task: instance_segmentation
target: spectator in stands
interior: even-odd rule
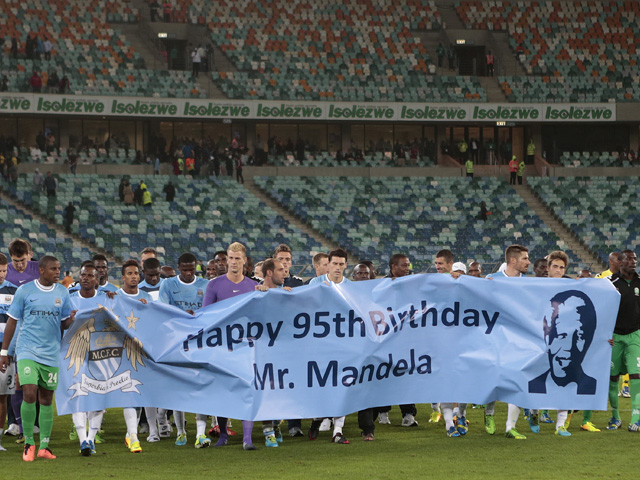
[[[158,11],[159,5],[157,1],[158,0],[151,0],[149,4],[150,14],[150,21],[152,22],[156,22],[158,17]]]
[[[479,147],[480,145],[478,140],[474,138],[473,137],[470,141],[469,150],[470,148],[470,157],[473,161],[474,163],[478,163],[479,157]]]
[[[244,179],[242,171],[243,171],[243,160],[241,155],[237,154],[236,155],[236,163],[235,161],[236,176],[237,182],[240,183],[244,184]]]
[[[225,148],[223,156],[224,159],[226,175],[230,177],[234,176],[233,175],[233,160],[230,154],[229,149],[230,148]]]
[[[195,47],[197,48],[194,48],[191,54],[192,64],[192,77],[197,78],[199,74],[201,61],[201,56],[199,52],[199,47]]]
[[[529,144],[527,146],[527,163],[529,164],[533,164],[534,162],[535,151],[536,147],[533,138],[530,138]]]
[[[0,85],[0,91],[3,92],[7,92],[8,90],[8,77],[5,75],[3,75],[2,78]]]
[[[65,74],[62,79],[60,81],[59,88],[59,92],[60,94],[64,94],[70,87],[70,83],[68,78]]]
[[[58,92],[60,80],[58,76],[56,71],[53,71],[49,76],[46,83],[48,93],[56,93]]]
[[[75,211],[76,210],[72,202],[69,202],[65,208],[63,212],[63,224],[66,232],[71,234],[71,225],[73,224]]]
[[[299,162],[304,162],[305,158],[305,143],[300,136],[299,138],[298,136],[296,143],[295,150],[296,148],[296,157]]]
[[[13,161],[13,159],[17,157],[13,156],[11,161],[8,166],[8,177],[10,182],[15,184],[18,180],[18,179],[17,161]]]
[[[134,193],[130,184],[127,180],[125,183],[123,189],[123,201],[125,205],[133,205],[134,201]]]
[[[462,138],[458,144],[458,149],[460,153],[460,157],[462,161],[466,161],[468,157],[468,145],[464,138]]]
[[[39,192],[43,189],[44,177],[37,167],[36,167],[33,177],[33,185],[34,191]]]
[[[44,188],[48,197],[54,197],[56,196],[56,192],[57,184],[55,179],[52,175],[51,172],[47,172],[47,175],[43,183]]]
[[[33,92],[36,93],[40,93],[42,89],[42,78],[41,78],[36,70],[34,70],[29,82]]]
[[[70,171],[73,175],[75,175],[79,159],[78,160],[78,155],[74,154],[73,154],[68,157],[68,159]]]
[[[170,1],[166,0],[163,3],[163,9],[164,21],[167,22],[171,22],[172,20],[172,4]]]
[[[50,132],[46,137],[45,152],[46,150],[47,155],[50,155],[55,149],[56,151],[56,139],[52,132]]]
[[[45,150],[46,142],[46,138],[43,132],[41,131],[40,130],[35,139],[37,145],[40,150]]]
[[[17,59],[18,49],[18,42],[16,36],[14,35],[11,40],[11,44],[10,51],[11,54],[14,59]]]
[[[449,70],[454,70],[455,68],[455,51],[453,45],[454,44],[450,44],[447,52],[448,66]]]
[[[120,201],[123,202],[124,200],[124,193],[125,187],[127,184],[126,178],[123,177],[120,182],[118,190]]]
[[[445,54],[445,49],[441,42],[440,41],[436,49],[436,53],[438,60],[438,67],[441,68],[443,67],[443,63]]]
[[[200,57],[200,71],[204,72],[208,72],[208,66],[206,58],[206,50],[204,46],[203,45],[199,45],[197,51],[198,49],[198,54]]]
[[[523,46],[520,44],[516,47],[515,52],[516,56],[524,55],[525,52]]]
[[[164,187],[163,189],[163,193],[165,193],[167,202],[173,202],[175,197],[176,191],[174,186],[170,180]]]
[[[41,39],[36,35],[34,41],[35,39],[35,59],[40,60],[44,55],[44,45]]]
[[[42,152],[38,147],[37,144],[36,146],[32,147],[30,151],[30,156],[33,162],[40,163],[41,160]]]
[[[494,57],[491,51],[492,50],[489,50],[486,55],[486,59],[487,75],[489,76],[493,76],[494,74]]]
[[[517,175],[518,185],[522,185],[523,183],[523,177],[525,169],[525,163],[523,159],[519,162],[518,166]]]
[[[134,192],[134,202],[138,205],[143,205],[143,200],[144,190],[146,189],[146,185],[142,179]]]
[[[34,56],[35,44],[34,39],[30,36],[32,35],[28,34],[27,37],[25,44],[25,57],[30,60],[32,60]]]
[[[43,42],[44,50],[44,54],[45,60],[50,60],[51,56],[52,44],[49,38],[47,37],[45,41]]]
[[[518,163],[514,154],[512,158],[509,162],[510,181],[509,182],[510,185],[515,185],[516,183],[516,176],[518,169]]]
[[[634,164],[637,160],[636,154],[634,150],[630,148],[628,158],[630,164]]]
[[[465,163],[466,175],[466,176],[471,178],[472,180],[474,176],[474,164],[473,162],[469,157]]]
[[[488,211],[486,205],[487,204],[483,201],[481,201],[480,208],[480,212],[478,218],[481,220],[486,221],[487,219]]]
[[[254,154],[256,161],[256,165],[263,165],[265,162],[264,154],[265,154],[264,148],[264,144],[259,133],[258,133],[254,142]]]
[[[141,187],[138,189],[142,191],[142,203],[144,207],[149,208],[152,206],[152,198],[151,194],[145,185],[141,182]]]

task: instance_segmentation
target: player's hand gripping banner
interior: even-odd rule
[[[97,298],[93,309],[78,312],[75,321],[62,340],[57,406],[59,414],[115,407],[150,406],[250,420],[339,416],[373,406],[433,402],[461,402],[484,404],[496,399],[530,408],[606,410],[611,356],[610,344],[620,297],[609,281],[529,278],[487,280],[464,276],[457,280],[448,275],[427,274],[401,278],[301,287],[290,292],[280,289],[242,295],[202,309],[194,316],[158,302],[146,305],[122,296]]]

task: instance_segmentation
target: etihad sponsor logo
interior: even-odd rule
[[[349,107],[338,107],[334,105],[330,105],[329,109],[328,118],[343,119],[353,118],[362,119],[393,119],[394,115],[394,110],[392,107],[382,106],[365,106],[353,105]]]
[[[466,110],[454,107],[433,107],[428,105],[423,108],[414,108],[403,106],[401,112],[401,119],[420,119],[443,120],[464,120],[467,116]]]

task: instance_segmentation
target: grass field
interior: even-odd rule
[[[340,445],[329,443],[331,432],[321,432],[317,441],[286,436],[280,448],[265,449],[260,426],[254,426],[254,440],[259,450],[247,453],[241,449],[241,431],[226,447],[197,450],[193,447],[195,424],[193,415],[187,415],[189,438],[189,446],[177,447],[173,445],[174,438],[151,444],[145,442],[146,435],[141,435],[143,453],[131,454],[124,445],[125,428],[121,408],[108,411],[104,421],[106,443],[97,446],[97,454],[89,458],[80,456],[77,442],[67,439],[72,417],[55,417],[51,448],[59,459],[26,463],[21,460],[22,447],[14,443],[15,437],[4,436],[3,444],[9,451],[0,453],[0,479],[46,479],[67,478],[71,479],[110,478],[140,479],[218,477],[259,479],[356,478],[392,479],[403,478],[467,478],[480,479],[523,478],[538,479],[609,478],[632,475],[634,460],[640,446],[640,433],[631,433],[626,430],[630,416],[630,403],[628,399],[621,399],[622,430],[605,432],[609,412],[595,412],[593,422],[604,430],[598,434],[579,431],[582,413],[575,414],[570,429],[572,436],[565,439],[554,435],[554,424],[542,424],[540,433],[536,435],[530,432],[526,421],[522,417],[518,422],[518,430],[527,436],[527,440],[519,441],[504,438],[503,433],[507,405],[498,403],[496,419],[498,430],[493,437],[484,432],[482,410],[469,408],[467,416],[470,422],[469,434],[460,438],[446,438],[443,423],[429,425],[427,418],[432,409],[427,405],[418,405],[418,428],[403,428],[398,407],[393,408],[390,416],[393,425],[376,425],[375,442],[362,442],[355,415],[348,416],[344,432],[352,444]],[[239,420],[232,424],[241,430]],[[303,429],[308,428],[309,422],[304,420]],[[555,420],[555,412],[550,413]]]

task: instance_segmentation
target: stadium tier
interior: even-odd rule
[[[462,76],[431,76],[428,67],[432,62],[419,38],[413,35],[415,30],[438,30],[442,27],[434,1],[414,1],[401,3],[347,0],[319,5],[297,0],[261,1],[242,0],[238,2],[203,5],[205,2],[191,2],[189,18],[211,18],[209,26],[213,40],[239,72],[213,72],[212,79],[230,98],[367,101],[486,101],[486,94],[476,78]]]
[[[369,167],[410,166],[425,167],[436,166],[435,161],[426,156],[417,156],[413,159],[407,151],[404,157],[392,156],[392,152],[377,152],[364,155],[362,161],[358,161],[354,159],[349,159],[337,160],[336,155],[326,151],[320,151],[312,153],[306,152],[302,162],[296,159],[295,152],[291,151],[283,155],[269,155],[269,164],[276,166],[300,166],[329,167]]]
[[[2,232],[2,240],[5,247],[15,238],[22,238],[30,241],[33,247],[35,259],[47,254],[55,254],[61,262],[61,269],[63,273],[76,267],[84,260],[90,258],[94,253],[83,247],[74,246],[72,239],[58,232],[30,214],[18,209],[3,199],[0,199],[0,228]]]
[[[77,212],[72,231],[88,241],[124,259],[138,258],[140,251],[148,246],[154,246],[167,263],[174,264],[182,253],[189,251],[205,262],[210,259],[216,250],[223,249],[235,240],[248,246],[248,254],[258,261],[269,256],[279,243],[288,243],[294,251],[294,264],[309,264],[309,251],[323,251],[322,245],[290,224],[232,179],[193,179],[189,177],[141,176],[131,180],[137,183],[143,179],[153,197],[153,206],[149,208],[122,204],[117,196],[121,176],[76,175],[61,175],[58,179],[57,201],[55,209],[55,220],[61,224],[63,208],[72,200],[76,205]],[[33,192],[30,179],[23,175],[19,179],[16,191],[17,198],[38,211],[47,212],[48,199],[44,194]],[[170,180],[175,185],[177,193],[174,202],[167,202],[162,190]]]
[[[619,251],[622,247],[639,245],[640,241],[640,216],[637,212],[637,201],[640,189],[636,180],[631,178],[597,177],[551,178],[531,177],[528,182],[548,208],[594,252],[606,263],[608,254],[613,251]]]
[[[133,48],[122,33],[109,22],[134,23],[138,21],[137,11],[129,7],[126,2],[113,2],[105,0],[83,0],[71,2],[60,0],[51,2],[37,1],[28,5],[23,2],[7,0],[0,0],[3,56],[0,60],[0,74],[8,78],[8,91],[32,91],[30,80],[34,71],[40,75],[44,92],[50,91],[47,86],[50,75],[55,72],[59,83],[66,76],[69,81],[68,92],[77,94],[182,97],[204,96],[190,77],[189,72],[145,69],[145,60]],[[52,44],[50,58],[44,52],[44,43],[48,39]],[[11,44],[14,37],[17,41],[17,59],[13,54]],[[33,47],[27,47],[28,38],[34,39]]]
[[[596,166],[601,167],[627,167],[636,166],[628,156],[626,158],[618,152],[568,152],[564,151],[560,158],[560,165],[567,167],[592,167]]]
[[[506,246],[516,242],[528,245],[532,259],[544,256],[558,248],[564,249],[570,257],[576,257],[503,180],[495,178],[484,178],[470,181],[465,178],[423,178],[283,177],[253,177],[256,184],[291,212],[331,239],[362,259],[370,259],[385,271],[388,259],[392,254],[401,252],[409,254],[415,272],[433,271],[432,264],[435,254],[442,248],[450,248],[462,262],[474,260],[489,264],[500,264]],[[480,203],[483,199],[492,213],[485,222],[478,219]]]
[[[640,30],[638,22],[640,15],[640,4],[636,1],[587,2],[517,1],[498,1],[461,1],[456,3],[457,13],[467,28],[502,30],[509,32],[509,45],[528,76],[501,77],[499,81],[504,92],[512,102],[598,102],[613,99],[619,102],[640,100],[640,72],[638,68],[640,57]]]

